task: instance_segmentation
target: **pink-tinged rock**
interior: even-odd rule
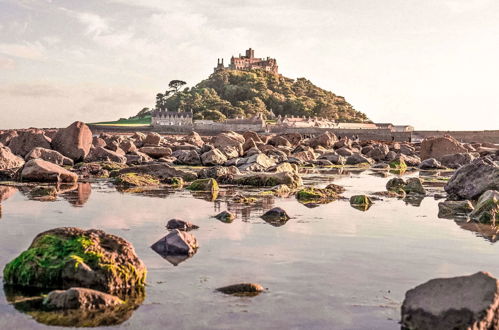
[[[432,137],[424,139],[421,144],[420,159],[424,160],[428,158],[434,158],[440,161],[442,157],[446,155],[460,153],[464,153],[468,151],[461,143],[451,136],[444,136],[442,137]]]
[[[52,142],[52,148],[65,156],[74,160],[75,161],[82,161],[88,154],[92,145],[92,132],[85,123],[77,121],[68,127],[63,129],[59,129]]]
[[[18,168],[23,166],[24,165],[24,161],[21,157],[17,156],[11,152],[10,148],[0,145],[0,170],[6,170]]]
[[[47,182],[77,182],[78,178],[76,174],[69,171],[53,163],[40,159],[32,159],[26,163],[21,173],[21,177],[24,181]]]
[[[42,130],[33,129],[25,131],[19,131],[17,136],[11,139],[9,143],[9,147],[13,153],[24,158],[30,151],[37,147],[43,147],[41,148],[51,149],[50,138],[47,137]]]

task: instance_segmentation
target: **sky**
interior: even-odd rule
[[[255,57],[276,57],[281,75],[292,78],[305,77],[318,86],[340,95],[375,122],[388,122],[412,125],[419,130],[470,130],[499,129],[499,1],[495,0],[250,0],[197,0],[181,1],[159,0],[0,0],[0,128],[49,127],[64,127],[77,120],[88,122],[106,121],[134,115],[142,108],[154,106],[156,93],[166,90],[169,80],[180,79],[192,86],[211,75],[218,57],[228,59],[250,47],[255,48]]]

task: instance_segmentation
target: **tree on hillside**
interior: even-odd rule
[[[174,94],[178,92],[182,86],[186,85],[186,82],[181,80],[171,80],[168,85],[171,91],[173,91]]]

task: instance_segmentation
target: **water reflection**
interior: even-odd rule
[[[2,217],[2,202],[6,200],[12,196],[18,191],[16,188],[8,186],[0,186],[0,220]]]
[[[499,238],[498,233],[499,235],[499,227],[479,223],[472,221],[467,222],[465,221],[454,220],[458,226],[464,230],[474,232],[477,237],[481,237],[487,240],[492,243],[496,243]]]
[[[79,183],[72,187],[61,192],[61,196],[72,205],[76,207],[82,207],[86,203],[87,203],[90,197],[92,190],[91,183]]]
[[[8,303],[12,304],[15,309],[30,316],[39,323],[51,326],[78,327],[91,327],[119,325],[128,320],[136,309],[142,304],[145,298],[145,290],[143,289],[126,294],[118,294],[117,296],[126,302],[125,304],[110,308],[94,310],[73,309],[71,310],[49,310],[43,304],[44,296],[48,291],[29,289],[17,288],[10,286],[4,286],[4,292]]]
[[[407,206],[408,205],[414,206],[416,207],[420,207],[422,202],[425,197],[425,195],[413,194],[409,194],[403,199]]]

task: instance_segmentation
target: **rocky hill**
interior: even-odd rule
[[[246,71],[232,70],[224,70],[214,73],[207,79],[192,87],[179,92],[168,98],[164,103],[169,110],[193,110],[195,119],[201,119],[222,120],[226,118],[249,117],[262,112],[269,120],[271,109],[275,115],[302,116],[318,116],[345,122],[370,122],[365,114],[356,110],[342,97],[318,87],[305,78],[292,79],[277,75],[261,70]]]

